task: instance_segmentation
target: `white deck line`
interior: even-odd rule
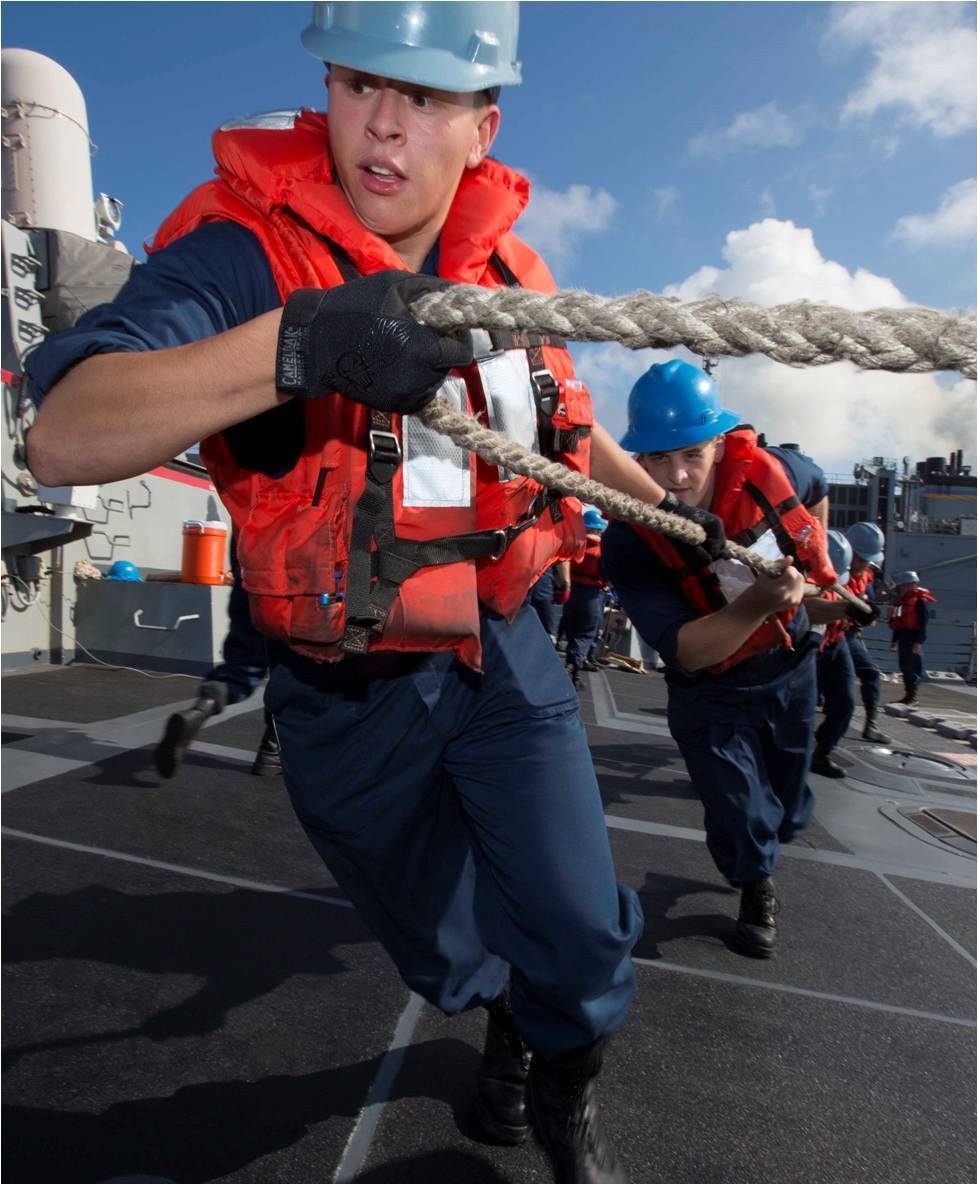
[[[672,963],[661,960],[634,958],[636,964],[645,967],[703,978],[740,986],[758,988],[859,1007],[881,1012],[917,1018],[970,1028],[976,1028],[975,1020],[883,1003],[863,998],[808,989],[786,984]]]
[[[0,831],[2,835],[63,849],[144,866],[181,875],[260,892],[273,893],[350,909],[356,908],[345,898],[296,890],[285,887],[243,878],[208,872],[204,870],[88,845],[80,844],[10,828],[4,826]]]
[[[407,1004],[398,1020],[391,1043],[368,1090],[364,1103],[333,1176],[335,1183],[347,1183],[355,1180],[367,1159],[379,1123],[387,1103],[391,1101],[393,1087],[423,1010],[424,1000],[412,991]]]
[[[973,956],[952,937],[918,905],[882,874],[878,874],[883,883],[914,912],[920,917],[963,958],[974,968],[978,967],[978,963]]]

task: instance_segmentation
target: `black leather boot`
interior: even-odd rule
[[[280,750],[276,732],[271,719],[266,713],[265,728],[251,771],[254,776],[272,776],[281,775],[282,771]]]
[[[606,1040],[548,1059],[534,1054],[528,1081],[528,1100],[534,1129],[553,1165],[555,1181],[559,1183],[625,1183],[628,1179],[603,1130],[594,1095]]]
[[[833,761],[828,750],[816,748],[813,754],[810,765],[811,771],[825,777],[834,779],[846,777],[846,769],[838,763]]]
[[[878,708],[867,708],[864,728],[862,734],[862,738],[869,741],[881,744],[888,744],[892,743],[892,739],[878,728],[876,723],[878,714]]]
[[[170,779],[177,773],[187,748],[195,738],[207,720],[212,716],[220,713],[227,704],[227,691],[222,683],[204,683],[195,704],[188,709],[174,714],[169,718],[162,737],[154,753],[154,762],[157,770],[163,778]]]
[[[747,881],[742,884],[740,909],[735,934],[736,945],[742,952],[757,958],[769,958],[774,954],[778,936],[776,920],[779,905],[775,892],[774,882],[770,877],[757,881]]]
[[[477,1120],[487,1134],[501,1143],[512,1145],[519,1144],[527,1138],[530,1131],[526,1107],[526,1085],[532,1054],[514,1023],[507,991],[486,1006],[488,1021],[483,1056],[477,1081],[474,1107]]]

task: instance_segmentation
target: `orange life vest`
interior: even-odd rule
[[[915,586],[907,593],[900,596],[896,605],[890,609],[889,620],[890,627],[894,632],[916,630],[920,628],[918,612],[918,605],[922,602],[935,603],[936,599],[928,590],[919,586]]]
[[[571,584],[604,587],[606,583],[601,574],[601,535],[588,533],[586,540],[586,546],[583,556],[571,564]]]
[[[479,604],[512,620],[534,580],[555,560],[576,558],[585,543],[580,502],[551,497],[534,481],[498,470],[407,416],[380,416],[363,405],[334,394],[302,403],[304,442],[298,461],[285,476],[270,477],[239,465],[223,432],[203,442],[200,451],[234,523],[243,579],[257,629],[318,660],[333,661],[370,651],[455,651],[468,666],[480,669]],[[390,245],[364,228],[331,174],[326,115],[308,111],[263,117],[222,128],[213,136],[217,178],[196,189],[164,222],[150,249],[158,249],[207,222],[229,219],[250,229],[263,248],[283,302],[296,287],[330,288],[353,275],[406,266]],[[587,387],[576,379],[564,342],[541,335],[484,334],[487,358],[450,376],[440,392],[461,410],[505,431],[515,421],[531,446],[586,474],[593,415]],[[490,159],[463,175],[439,240],[439,272],[443,278],[492,288],[515,283],[539,291],[554,291],[554,280],[539,257],[508,231],[528,201],[529,185],[520,175]]]
[[[750,548],[765,532],[772,531],[783,555],[793,557],[796,565],[818,586],[834,584],[837,575],[829,562],[825,532],[820,522],[801,504],[779,460],[758,446],[756,434],[748,428],[739,428],[725,435],[725,450],[717,469],[712,512],[722,519],[727,539]],[[646,527],[633,527],[677,580],[683,596],[700,617],[710,615],[728,603],[712,565],[704,565],[693,549]],[[781,647],[792,648],[787,626],[799,611],[797,606],[766,619],[742,645],[726,659],[706,669],[718,675],[754,655]]]

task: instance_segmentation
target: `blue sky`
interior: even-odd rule
[[[643,288],[693,299],[715,292],[768,303],[804,298],[851,305],[918,304],[972,311],[975,305],[975,7],[970,4],[635,4],[523,3],[520,47],[525,83],[504,93],[502,130],[494,154],[532,177],[536,194],[519,230],[547,256],[561,284],[610,295]],[[312,10],[308,3],[8,3],[3,6],[3,45],[33,49],[54,58],[73,74],[86,96],[94,155],[94,185],[126,203],[121,236],[135,254],[172,206],[210,173],[209,133],[232,115],[324,103],[320,69],[297,43]],[[860,455],[923,456],[963,446],[973,462],[975,386],[955,377],[862,375],[847,365],[797,372],[760,359],[723,362],[715,375],[727,403],[774,438],[799,440],[831,471],[846,471]],[[605,424],[619,433],[630,383],[658,354],[599,346],[576,350]]]

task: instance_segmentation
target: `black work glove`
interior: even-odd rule
[[[444,336],[415,320],[406,307],[417,296],[449,287],[449,281],[396,270],[387,270],[328,289],[298,289],[287,298],[283,311],[276,356],[276,388],[298,398],[315,398],[335,391],[383,412],[408,414],[419,410],[432,400],[449,370],[472,362],[471,343]]]
[[[846,605],[846,618],[860,628],[867,628],[875,623],[880,618],[880,609],[870,602],[865,602],[868,607],[868,611],[864,611],[858,606],[847,600]]]
[[[717,516],[700,508],[690,506],[680,501],[672,493],[668,493],[657,508],[686,519],[702,528],[706,534],[706,539],[702,544],[696,545],[695,551],[699,551],[707,564],[721,557],[726,542],[722,520]]]

